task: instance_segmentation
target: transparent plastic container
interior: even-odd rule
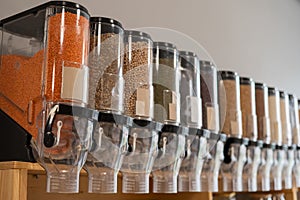
[[[288,94],[283,91],[280,91],[280,112],[282,128],[282,135],[283,145],[290,146],[291,148],[292,142],[292,136],[291,123],[290,116],[289,103],[289,99]],[[282,171],[282,175],[285,189],[291,189],[292,187],[292,172],[294,164],[294,153],[292,149],[286,149],[288,150],[283,153],[285,153],[284,168],[285,170]]]
[[[186,155],[182,161],[179,173],[178,180],[178,192],[197,192],[201,191],[201,176],[202,168],[204,163],[204,159],[206,158],[208,150],[207,137],[209,137],[209,132],[205,130],[195,129],[189,128],[189,134],[190,135],[186,136],[185,147]],[[206,137],[202,136],[206,134]]]
[[[255,84],[253,79],[245,77],[240,77],[240,93],[241,103],[243,132],[243,136],[250,139],[251,141],[250,145],[247,148],[247,162],[243,170],[243,191],[257,191],[257,175],[258,167],[260,163],[260,149],[255,142],[257,139],[257,119],[256,115],[255,92]]]
[[[273,178],[272,169],[274,162],[274,154],[275,144],[274,146],[274,150],[273,148],[270,148],[274,145],[268,145],[267,146],[265,142],[263,148],[261,151],[261,161],[258,172],[257,189],[259,191],[269,191],[274,188],[273,187],[274,183]]]
[[[201,84],[201,88],[202,110],[202,128],[207,129],[213,131],[217,133],[219,130],[219,115],[218,94],[218,89],[217,70],[213,63],[209,61],[200,61],[200,72],[201,80],[200,78]]]
[[[271,142],[277,145],[277,147],[281,147],[282,145],[282,133],[280,111],[280,101],[279,90],[276,88],[270,88],[269,86],[268,91],[269,111],[271,130]],[[282,171],[285,164],[285,156],[286,158],[284,151],[280,148],[276,148],[274,151],[274,156],[272,169],[273,187],[274,190],[281,190],[282,188]]]
[[[170,43],[162,42],[153,42],[153,56],[154,60],[153,75],[154,101],[154,120],[161,123],[168,124],[179,125],[180,121],[180,100],[179,85],[180,81],[179,62],[178,49],[177,51],[176,46]]]
[[[240,92],[240,78],[236,72],[228,71],[219,71],[219,102],[220,108],[221,126],[221,132],[225,133],[229,137],[241,139],[243,135],[242,132],[242,117],[241,113]],[[245,145],[240,142],[236,142],[231,145],[229,150],[231,161],[229,162],[223,162],[221,167],[222,183],[222,191],[242,191],[242,174],[244,165],[246,161],[246,155],[247,150]]]
[[[242,121],[243,133],[243,137],[246,137],[253,141],[257,141],[257,119],[256,114],[255,93],[255,84],[253,80],[253,79],[245,77],[240,77],[240,95],[241,101]]]
[[[0,79],[0,108],[28,132],[36,139],[38,134],[37,123],[37,117],[42,111],[49,112],[45,106],[45,102],[49,103],[60,102],[82,105],[86,105],[88,97],[88,67],[87,67],[89,43],[89,14],[86,8],[76,3],[61,1],[51,1],[1,20],[0,24],[2,33]]]
[[[258,136],[258,140],[262,140],[265,143],[269,144],[271,140],[270,123],[269,112],[268,93],[268,87],[263,83],[255,83],[255,92],[256,110],[257,120]]]
[[[199,191],[204,192],[211,191],[218,192],[218,180],[220,165],[223,159],[223,153],[224,141],[220,140],[219,129],[219,117],[218,94],[218,85],[217,72],[216,68],[212,62],[208,61],[200,60],[200,74],[201,78],[200,83],[201,87],[202,109],[202,128],[210,131],[209,137],[206,142],[206,150],[205,154],[203,158],[203,166],[200,174],[200,178]]]
[[[292,94],[290,94],[288,95],[289,99],[289,107],[290,121],[292,133],[292,144],[297,144],[295,145],[300,146],[300,138],[299,123],[298,106],[298,100],[296,96]]]
[[[273,163],[273,150],[266,144],[270,144],[271,136],[270,123],[269,114],[268,91],[268,87],[263,83],[255,83],[255,95],[256,109],[258,129],[258,140],[264,141],[264,145],[265,144],[261,150],[261,160],[260,165],[258,171],[257,190],[260,191],[269,191],[271,187],[270,185],[271,177],[271,167]]]
[[[298,105],[298,100],[296,96],[292,94],[289,94],[289,107],[291,124],[292,134],[292,138],[294,149],[294,161],[295,161],[293,169],[293,186],[298,187],[300,186],[300,152],[298,147],[300,146],[299,143],[300,138],[299,133],[300,135],[299,128],[299,124]]]
[[[280,114],[281,120],[282,136],[282,140],[283,144],[290,146],[292,145],[292,134],[290,118],[289,107],[289,99],[288,94],[283,91],[280,91]]]
[[[200,73],[199,62],[198,58],[196,54],[192,52],[183,51],[179,51],[180,65],[180,98],[181,96],[180,103],[181,103],[180,110],[181,110],[180,115],[180,125],[193,128],[201,128],[202,124],[202,120],[200,87]]]
[[[182,160],[185,155],[185,138],[188,132],[188,128],[171,125],[164,125],[159,135],[158,152],[157,156],[154,163],[152,171],[153,185],[153,193],[177,193],[177,180]]]
[[[152,121],[144,120],[140,119],[133,119],[133,123],[129,130],[128,145],[127,152],[124,157],[121,169],[122,175],[122,193],[149,193],[149,177],[156,157],[158,152],[158,141],[159,136],[158,134],[160,130],[161,132],[162,124]]]
[[[89,185],[88,192],[93,193],[117,193],[117,176],[123,161],[124,156],[127,151],[128,129],[132,122],[130,118],[123,115],[99,112],[98,120],[93,130],[92,141],[92,145],[86,162],[84,168],[88,173],[89,181]]]
[[[124,94],[124,104],[125,114],[132,117],[139,118],[153,119],[153,92],[152,79],[153,57],[153,42],[149,34],[143,32],[130,30],[125,30],[125,42],[124,65],[123,74],[125,81]]]
[[[45,126],[40,126],[39,131],[40,131],[37,140],[32,140],[32,145],[35,158],[43,167],[46,171],[47,175],[47,185],[46,192],[63,193],[75,193],[79,192],[79,174],[86,160],[87,153],[91,147],[92,139],[91,139],[94,121],[93,118],[97,113],[82,107],[62,104],[55,104],[49,112]]]
[[[199,191],[202,192],[218,192],[219,190],[219,183],[220,167],[222,162],[224,158],[224,152],[223,154],[224,147],[224,143],[226,140],[226,136],[223,134],[218,134],[211,132],[210,133],[208,137],[209,138],[203,137],[200,139],[204,141],[200,145],[201,149],[203,153],[201,154],[202,168],[200,168],[200,174]]]
[[[206,144],[207,143],[206,138],[202,137],[199,128],[201,128],[202,123],[201,110],[202,104],[201,106],[200,83],[200,74],[199,61],[196,54],[193,53],[193,52],[181,51],[179,52],[180,62],[180,73],[181,77],[180,82],[181,109],[180,116],[181,114],[180,122],[181,120],[181,125],[189,128],[189,134],[186,138],[186,149],[187,155],[182,161],[178,179],[179,191],[199,191],[199,184],[200,178],[201,166],[203,166],[203,160],[205,155],[207,151]]]
[[[258,173],[259,167],[261,163],[261,150],[263,146],[263,142],[261,141],[255,141],[257,142],[250,141],[248,146],[247,147],[247,161],[244,167],[243,172],[243,191],[245,191],[254,192],[258,190]]]
[[[35,158],[45,169],[47,173],[47,192],[75,193],[79,191],[79,173],[86,159],[88,150],[90,146],[91,126],[91,118],[86,117],[85,112],[90,113],[85,107],[88,103],[88,83],[89,70],[88,66],[89,36],[89,14],[86,8],[76,3],[61,1],[50,1],[43,4],[27,10],[5,19],[1,20],[2,42],[1,50],[0,83],[0,108],[29,133],[33,136],[32,144],[35,152]]]
[[[242,117],[241,113],[240,94],[240,82],[238,74],[236,72],[228,71],[219,71],[220,78],[219,83],[219,105],[220,105],[221,131],[231,137],[235,137],[240,138],[243,136],[242,131]]]
[[[231,191],[239,192],[244,191],[243,186],[243,179],[242,174],[244,167],[245,164],[247,160],[247,149],[245,145],[243,144],[232,144],[230,150],[231,163],[227,163],[223,162],[221,165],[221,174],[222,178],[221,189],[220,191],[227,192],[233,192]]]
[[[89,79],[89,104],[90,108],[107,112],[112,112],[120,114],[123,113],[123,90],[124,86],[123,75],[123,64],[124,34],[124,30],[121,23],[113,19],[104,17],[91,17],[90,22],[90,40],[89,63],[90,72]]]
[[[84,168],[88,172],[89,180],[89,185],[88,192],[93,193],[117,193],[117,175],[122,164],[122,161],[126,151],[128,136],[128,129],[131,119],[122,115],[124,110],[123,99],[123,91],[124,87],[123,74],[123,62],[124,30],[121,23],[113,19],[104,17],[91,17],[90,22],[90,41],[89,64],[90,69],[89,82],[89,107],[99,112],[99,116],[94,126],[92,138],[92,147],[90,151]]]
[[[269,110],[270,123],[271,131],[271,142],[276,144],[278,145],[282,145],[282,131],[281,126],[280,107],[280,103],[279,92],[277,88],[270,88],[269,86],[268,90],[268,94]]]

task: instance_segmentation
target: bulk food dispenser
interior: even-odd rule
[[[270,144],[271,138],[270,121],[269,114],[268,91],[268,87],[263,83],[255,83],[255,92],[256,112],[257,118],[258,140],[262,141],[264,142],[263,147],[261,151],[261,160],[258,172],[257,189],[259,191],[268,191],[272,188],[270,186],[271,178],[271,169],[273,162],[273,151],[272,147],[276,147]]]
[[[294,164],[294,152],[292,146],[292,136],[291,123],[290,116],[289,101],[289,97],[287,93],[283,91],[280,91],[280,111],[282,134],[283,151],[284,157],[283,164],[284,162],[284,169],[282,172],[282,183],[284,183],[283,188],[287,189],[291,189],[292,187],[292,172]]]
[[[157,156],[155,160],[152,172],[153,178],[153,193],[177,193],[177,177],[179,172],[181,161],[184,156],[185,142],[185,135],[189,131],[184,127],[180,127],[180,100],[179,85],[180,81],[179,60],[178,49],[177,51],[176,46],[170,43],[162,42],[154,42],[153,48],[154,58],[153,76],[154,96],[154,101],[155,105],[154,110],[154,120],[163,124],[163,127],[159,135],[158,149],[159,148]],[[198,124],[194,122],[191,124]]]
[[[300,187],[300,132],[299,128],[300,108],[300,100],[298,100],[294,95],[294,101],[293,103],[294,107],[293,112],[289,112],[292,113],[293,113],[294,117],[295,121],[293,123],[292,121],[293,133],[293,142],[296,146],[295,159],[296,157],[295,162],[296,162],[294,168],[294,184],[296,187]],[[290,109],[291,107],[291,98],[290,96]],[[291,117],[291,121],[293,118],[293,117]]]
[[[219,188],[218,187],[218,182],[220,167],[223,160],[223,154],[224,142],[226,139],[226,134],[219,134],[219,116],[218,93],[218,85],[217,70],[213,63],[209,61],[200,61],[200,82],[201,88],[202,110],[202,127],[203,131],[207,130],[209,133],[209,137],[207,141],[207,150],[206,154],[201,172],[200,179],[200,191],[203,192],[208,191],[217,192]]]
[[[180,71],[180,77],[181,75],[180,84],[180,101],[181,105],[180,110],[180,116],[181,126],[188,127],[189,131],[186,137],[186,156],[182,161],[178,179],[178,187],[180,192],[187,191],[200,191],[200,179],[201,169],[203,165],[203,159],[206,154],[207,150],[206,146],[207,142],[205,137],[203,137],[203,133],[200,128],[202,124],[201,113],[202,115],[201,108],[200,81],[200,71],[199,62],[198,58],[196,54],[192,52],[183,51],[179,51]]]
[[[289,94],[289,107],[290,119],[292,134],[292,140],[294,155],[294,161],[295,161],[293,169],[293,178],[292,180],[293,186],[299,187],[300,183],[300,157],[299,150],[296,148],[299,146],[300,142],[299,122],[298,109],[298,100],[296,96],[292,94]]]
[[[268,90],[269,113],[270,120],[271,134],[271,143],[273,143],[273,146],[276,145],[275,148],[276,147],[273,151],[273,165],[271,171],[272,180],[271,181],[271,189],[277,190],[281,190],[282,188],[282,170],[284,166],[284,156],[285,158],[284,151],[281,149],[282,145],[282,130],[281,126],[280,107],[280,103],[279,90],[276,88],[269,87]]]
[[[128,128],[131,122],[130,118],[123,115],[123,90],[124,86],[123,75],[123,66],[124,30],[120,22],[110,18],[102,17],[91,17],[90,22],[90,41],[89,64],[90,71],[89,80],[89,107],[94,110],[99,111],[97,121],[95,125],[92,137],[92,145],[86,163],[84,167],[88,173],[89,177],[89,186],[88,191],[95,193],[117,193],[117,176],[122,163],[123,158],[127,150]]]
[[[244,168],[243,173],[243,190],[246,191],[252,191],[252,192],[257,190],[257,176],[258,168],[260,163],[261,151],[260,151],[263,144],[263,141],[257,141],[257,125],[255,97],[255,84],[252,78],[245,77],[240,77],[240,96],[241,102],[242,120],[243,136],[250,139],[250,141],[247,150],[247,162]]]
[[[1,21],[2,40],[1,47],[0,86],[0,109],[33,137],[32,141],[37,161],[44,167],[47,173],[47,192],[78,192],[79,180],[79,173],[84,163],[91,144],[91,132],[93,128],[93,112],[85,108],[88,102],[88,81],[89,69],[87,65],[89,45],[89,14],[86,8],[76,3],[61,1],[51,1],[2,20]]]
[[[219,95],[221,123],[221,131],[229,136],[228,137],[224,146],[224,161],[222,164],[221,169],[223,186],[221,191],[242,191],[242,174],[244,165],[246,161],[246,146],[248,143],[248,139],[242,139],[242,121],[240,99],[240,82],[238,74],[236,72],[228,71],[219,71],[220,76],[219,85]]]
[[[121,169],[123,181],[122,184],[122,189],[123,193],[149,193],[149,178],[157,152],[158,144],[158,133],[161,129],[161,124],[153,121],[153,92],[152,79],[153,57],[153,42],[151,38],[147,33],[133,30],[126,30],[124,38],[125,38],[124,63],[123,75],[125,83],[124,88],[124,113],[133,118],[132,126],[130,127],[128,139],[128,150],[125,155]]]

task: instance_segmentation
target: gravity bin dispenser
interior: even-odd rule
[[[89,12],[82,6],[75,3],[60,1],[51,1],[2,20],[1,21],[1,55],[0,78],[0,101],[1,117],[8,121],[10,127],[16,127],[15,131],[21,128],[23,133],[29,134],[28,138],[32,137],[32,145],[35,158],[45,169],[47,173],[47,192],[78,193],[79,179],[79,173],[84,163],[91,144],[91,135],[95,113],[86,108],[88,96],[88,80],[89,70],[87,65],[89,44]],[[2,130],[3,138],[10,134]]]
[[[89,186],[88,191],[94,193],[117,193],[117,176],[121,166],[127,148],[128,128],[131,122],[131,118],[121,114],[124,112],[123,99],[123,89],[124,85],[123,76],[123,54],[122,56],[124,41],[124,30],[120,22],[113,19],[102,17],[91,17],[90,22],[90,41],[89,64],[90,71],[89,76],[89,105],[90,109],[99,111],[99,115],[92,137],[92,146],[89,152],[87,160],[84,169],[88,172],[89,180]]]

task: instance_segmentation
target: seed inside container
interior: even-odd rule
[[[268,94],[268,89],[266,85],[262,83],[255,83],[255,91],[256,111],[257,118],[258,132],[258,140],[261,140],[265,142],[266,143],[270,143],[271,138],[270,127],[269,111]]]
[[[220,108],[221,122],[224,122],[222,127],[221,126],[221,131],[229,136],[241,138],[242,136],[242,123],[240,105],[240,96],[239,77],[237,73],[236,72],[228,71],[219,71],[220,76],[219,85],[219,98]]]
[[[280,91],[280,116],[281,120],[282,136],[282,140],[283,144],[286,144],[290,146],[292,143],[291,125],[290,122],[289,104],[289,101],[287,93]]]
[[[257,121],[256,117],[255,98],[255,88],[254,81],[250,78],[244,77],[240,77],[240,92],[241,104],[242,118],[243,136],[255,141],[257,138]]]
[[[290,118],[292,134],[292,143],[298,145],[300,144],[300,139],[299,124],[298,107],[298,100],[296,96],[292,94],[289,94],[289,108]]]
[[[269,112],[270,121],[271,133],[271,142],[280,145],[282,145],[282,134],[280,116],[280,105],[279,92],[277,88],[270,88],[269,86],[268,90],[268,94]]]
[[[150,35],[143,32],[135,31],[131,31],[127,30],[125,33],[125,43],[124,66],[123,74],[125,82],[124,92],[125,90],[124,103],[125,114],[132,117],[153,118],[153,94],[152,77],[152,73],[153,51],[152,53],[153,42],[151,39]]]
[[[10,51],[6,54],[1,56],[1,61],[0,74],[1,78],[0,83],[0,91],[6,97],[0,100],[1,108],[36,139],[38,133],[37,124],[37,117],[43,109],[43,105],[44,99],[49,102],[69,102],[83,104],[87,104],[87,78],[88,74],[87,63],[87,55],[89,40],[89,15],[82,10],[69,4],[70,7],[66,6],[62,10],[60,6],[51,6],[51,8],[45,8],[48,15],[44,15],[28,16],[28,12],[20,13],[20,18],[12,22],[6,27],[5,22],[3,25],[4,29],[13,29],[20,26],[22,23],[27,24],[31,21],[41,20],[47,22],[40,26],[37,23],[35,28],[17,29],[13,31],[8,31],[12,38],[18,38],[18,41],[23,41],[15,44],[14,49],[24,49],[21,51]],[[29,43],[31,49],[26,49],[23,44],[28,44],[28,38],[34,37],[25,34],[41,32],[37,34],[40,39],[32,38],[35,42]],[[32,56],[28,56],[28,50],[32,52]],[[47,30],[44,36],[44,29]],[[80,76],[80,80],[75,78]],[[36,40],[41,41],[39,44]],[[16,30],[18,32],[14,36]]]
[[[124,31],[120,22],[109,18],[101,17],[92,17],[91,20],[90,47],[89,60],[90,73],[89,86],[89,103],[90,107],[99,110],[119,113],[123,113],[123,78],[122,74],[123,58],[123,43]]]

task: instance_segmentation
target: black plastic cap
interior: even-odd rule
[[[154,47],[158,47],[168,49],[177,49],[175,45],[171,43],[158,41],[155,41],[153,44]]]
[[[98,118],[98,122],[106,122],[120,124],[118,125],[131,126],[132,124],[132,118],[131,118],[127,116],[117,114],[109,113],[99,112]]]
[[[200,60],[199,63],[200,61],[200,66],[203,67],[214,67],[214,66],[213,62],[205,60]]]
[[[271,95],[275,95],[278,91],[279,90],[275,87],[268,87],[268,93],[271,97]]]
[[[288,94],[289,99],[290,101],[294,101],[296,98],[297,97],[293,94]]]
[[[248,77],[240,77],[240,84],[247,85],[251,85],[252,82],[253,84],[253,79]]]
[[[218,71],[218,73],[222,79],[223,80],[235,80],[238,76],[238,74],[236,72],[232,71]]]
[[[70,8],[79,9],[84,12],[89,16],[90,16],[87,8],[77,3],[66,1],[48,1],[48,2],[37,6],[24,11],[9,17],[1,20],[1,24],[5,24],[6,23],[23,17],[32,14],[34,14],[42,10],[48,8],[46,7],[55,6],[68,7]]]
[[[123,28],[122,24],[120,24],[122,23],[114,19],[106,17],[98,17],[94,16],[90,18],[90,23],[105,23],[118,26],[121,28]]]
[[[197,55],[193,52],[185,51],[179,51],[179,55],[181,66],[182,67],[188,69],[192,71],[194,70],[199,71],[198,67],[197,63],[198,65],[198,59]]]
[[[163,124],[158,122],[142,119],[133,119],[132,128],[142,128],[149,129],[157,131],[161,131],[161,130],[163,126]]]
[[[287,94],[283,91],[279,91],[280,98],[285,98]]]
[[[150,34],[140,31],[132,30],[125,30],[125,36],[128,36],[129,35],[142,37],[152,40]]]
[[[264,83],[256,82],[255,83],[255,88],[258,89],[263,89],[268,86]]]
[[[179,51],[179,55],[181,56],[190,57],[194,57],[198,58],[197,54],[193,53],[195,52],[185,51]]]

